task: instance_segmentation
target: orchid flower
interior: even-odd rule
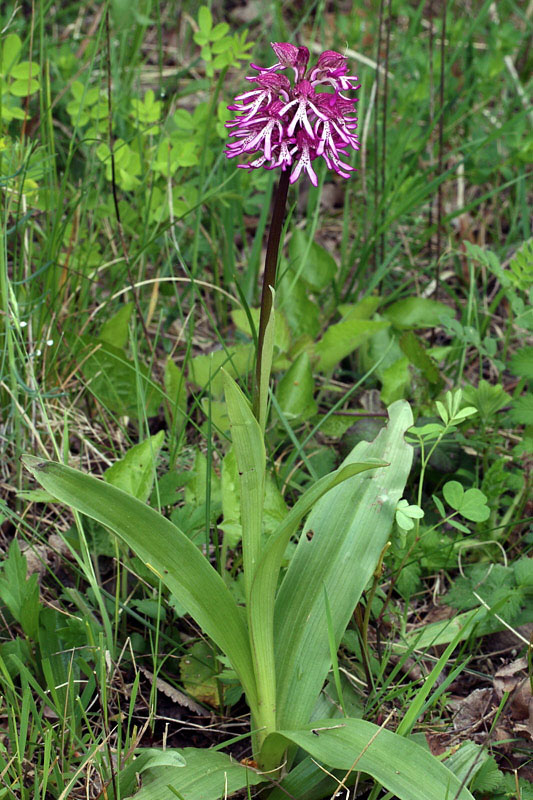
[[[347,179],[354,168],[340,158],[348,158],[348,149],[358,150],[357,119],[354,115],[356,99],[343,94],[359,88],[357,77],[349,75],[345,57],[334,51],[324,51],[318,58],[316,65],[308,68],[309,52],[306,47],[298,47],[289,43],[271,43],[272,48],[278,60],[273,66],[265,68],[252,64],[258,75],[246,78],[258,87],[237,96],[229,109],[238,113],[234,119],[225,124],[235,141],[228,143],[225,152],[228,158],[249,156],[253,159],[237,166],[247,169],[259,168],[289,170],[292,185],[304,170],[315,187],[319,183],[312,163],[322,156],[328,167]]]

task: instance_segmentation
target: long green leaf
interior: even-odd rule
[[[301,761],[283,778],[278,787],[268,794],[268,800],[285,800],[289,798],[305,798],[305,800],[322,800],[334,796],[337,788],[345,773],[337,771],[336,780],[334,770],[329,770],[327,775],[311,757],[306,757]],[[355,781],[355,776],[347,782],[347,786],[352,786]],[[283,749],[286,749],[286,741],[282,739]]]
[[[398,401],[389,408],[390,421],[372,443],[360,442],[343,463],[364,462],[372,458],[389,462],[390,466],[347,481],[327,493],[315,506],[306,523],[305,529],[276,599],[275,626],[278,728],[298,727],[308,722],[331,663],[324,595],[324,587],[330,603],[335,639],[338,644],[364,588],[371,577],[390,532],[397,503],[402,495],[412,461],[412,448],[404,442],[404,433],[413,424],[411,411],[406,401]]]
[[[247,400],[235,382],[228,374],[224,372],[224,388],[233,444],[240,480],[240,495],[244,581],[247,608],[249,615],[251,590],[253,579],[261,553],[262,519],[265,491],[266,461],[263,432]],[[257,707],[253,716],[253,726],[262,731],[253,736],[254,751],[260,749],[260,743],[264,737],[275,729],[275,684],[273,675],[268,672],[257,656],[257,649],[254,645],[254,630],[249,621],[250,640],[257,695]]]
[[[240,478],[241,494],[241,513],[243,561],[246,596],[248,601],[254,573],[260,556],[261,544],[262,513],[264,504],[266,457],[262,431],[252,411],[250,404],[234,380],[224,371],[224,388],[234,450]]]
[[[415,629],[405,634],[402,641],[393,644],[392,649],[394,653],[404,653],[415,649],[419,652],[451,642],[457,634],[461,632],[460,640],[464,640],[472,636],[477,637],[498,632],[505,629],[506,625],[492,613],[499,611],[496,605],[489,611],[480,609],[480,607],[458,614],[452,618],[428,624],[420,628]],[[527,607],[513,619],[513,627],[531,624],[531,612]],[[506,601],[513,591],[511,588],[508,593],[502,595],[497,604]],[[477,624],[473,630],[470,624],[471,620],[477,616]]]
[[[275,686],[274,623],[275,594],[283,557],[290,538],[295,534],[302,520],[324,494],[344,481],[362,472],[382,466],[386,466],[386,462],[374,461],[347,465],[320,479],[303,494],[268,541],[255,574],[250,598],[249,615],[254,661],[269,678],[269,688],[268,697],[274,711],[275,705]]]
[[[259,410],[258,419],[260,430],[264,433],[266,426],[268,407],[268,402],[269,386],[273,359],[275,335],[275,292],[272,286],[269,286],[272,296],[270,315],[266,326],[261,357],[261,369],[260,382],[258,387],[258,404]]]
[[[302,748],[314,758],[324,763],[330,768],[353,772],[358,771],[369,773],[400,800],[473,800],[472,794],[464,787],[456,776],[427,750],[413,741],[364,720],[348,718],[336,721],[330,719],[314,722],[297,731],[281,731],[270,736],[265,743],[265,748],[272,747],[276,751],[280,750],[279,737]]]
[[[158,751],[153,749],[143,752],[116,777],[120,787],[120,797],[125,799],[134,796],[136,800],[171,800],[179,795],[186,800],[218,800],[231,795],[240,789],[260,783],[264,778],[253,771],[243,766],[225,754],[211,750],[202,750],[194,748],[184,748],[179,750]],[[109,800],[115,800],[112,784],[108,784],[107,793]],[[137,774],[142,773],[143,787],[138,791]],[[173,766],[172,759],[184,761],[185,766]],[[169,786],[180,794],[171,793]]]
[[[256,706],[256,688],[246,625],[240,610],[221,577],[197,548],[175,525],[148,506],[117,488],[91,476],[55,462],[43,462],[33,456],[23,456],[23,463],[45,489],[62,502],[96,520],[116,533],[160,578],[205,632],[227,655],[239,676],[251,708]]]

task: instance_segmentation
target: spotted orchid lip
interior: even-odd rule
[[[238,95],[228,108],[236,113],[235,117],[226,123],[232,142],[228,143],[225,153],[228,158],[250,157],[249,161],[237,164],[240,168],[253,169],[257,168],[291,170],[290,182],[294,183],[304,172],[315,186],[319,183],[312,162],[321,157],[329,168],[345,179],[355,170],[347,161],[349,148],[359,150],[355,109],[357,98],[346,96],[345,92],[353,92],[359,88],[357,76],[349,76],[346,57],[335,51],[327,50],[320,54],[315,65],[308,68],[309,54],[308,48],[285,42],[271,44],[278,62],[269,67],[250,65],[259,73],[254,76],[247,76],[246,80],[259,87]]]

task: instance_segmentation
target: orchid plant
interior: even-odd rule
[[[269,68],[251,65],[260,74],[246,78],[259,87],[238,95],[228,109],[238,112],[236,118],[226,123],[235,141],[228,144],[225,152],[228,158],[254,155],[252,162],[237,164],[244,169],[281,169],[281,174],[275,199],[265,261],[256,365],[256,388],[254,404],[256,415],[264,427],[269,368],[263,370],[263,352],[266,329],[272,306],[272,294],[275,284],[280,239],[289,184],[294,184],[304,170],[314,187],[318,186],[318,179],[312,163],[322,156],[328,168],[347,179],[355,168],[340,159],[347,156],[346,148],[358,149],[357,122],[354,112],[357,100],[342,93],[358,90],[357,77],[348,75],[347,58],[334,51],[324,51],[313,67],[308,68],[309,48],[288,43],[271,43],[278,61]]]
[[[250,710],[253,766],[237,764],[221,752],[193,750],[138,750],[136,758],[121,769],[106,794],[110,798],[133,796],[140,800],[175,796],[191,800],[218,800],[244,787],[265,783],[271,800],[330,797],[353,783],[359,771],[375,778],[374,797],[381,785],[400,800],[472,800],[472,796],[453,773],[409,736],[416,714],[401,726],[401,735],[367,721],[347,717],[343,709],[341,686],[337,682],[338,700],[325,719],[320,716],[322,688],[335,661],[337,647],[365,587],[373,577],[389,537],[395,513],[411,467],[412,448],[403,437],[413,421],[409,405],[401,400],[389,407],[389,423],[372,443],[359,442],[339,469],[315,482],[298,500],[275,532],[266,538],[262,528],[267,464],[264,438],[273,343],[273,294],[287,190],[304,172],[315,187],[318,181],[312,164],[322,157],[329,169],[346,179],[355,169],[344,160],[349,150],[357,150],[355,100],[345,94],[357,89],[357,78],[348,74],[346,58],[329,49],[309,68],[309,50],[289,43],[272,44],[277,62],[268,68],[255,67],[259,75],[247,79],[258,87],[239,95],[231,108],[238,116],[227,124],[234,141],[225,149],[228,158],[253,158],[239,167],[277,169],[281,172],[267,248],[258,339],[256,382],[253,408],[234,380],[225,375],[225,393],[233,447],[239,472],[245,605],[240,607],[225,581],[191,540],[168,519],[116,487],[63,465],[26,456],[24,463],[46,490],[59,500],[108,527],[147,564],[227,658],[243,687]],[[299,540],[288,569],[282,571],[286,549],[293,536]],[[432,684],[431,675],[421,691],[420,708]],[[144,775],[143,787],[138,791],[137,776]]]

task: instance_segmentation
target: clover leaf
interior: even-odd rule
[[[398,526],[401,530],[406,531],[412,530],[414,526],[414,519],[421,519],[424,515],[424,511],[417,505],[410,505],[406,499],[401,499],[397,505],[395,518]]]
[[[475,522],[482,522],[488,519],[490,515],[490,510],[487,504],[487,497],[479,489],[471,488],[465,491],[461,483],[457,481],[448,481],[443,488],[443,496],[447,503],[456,511],[468,520]]]

